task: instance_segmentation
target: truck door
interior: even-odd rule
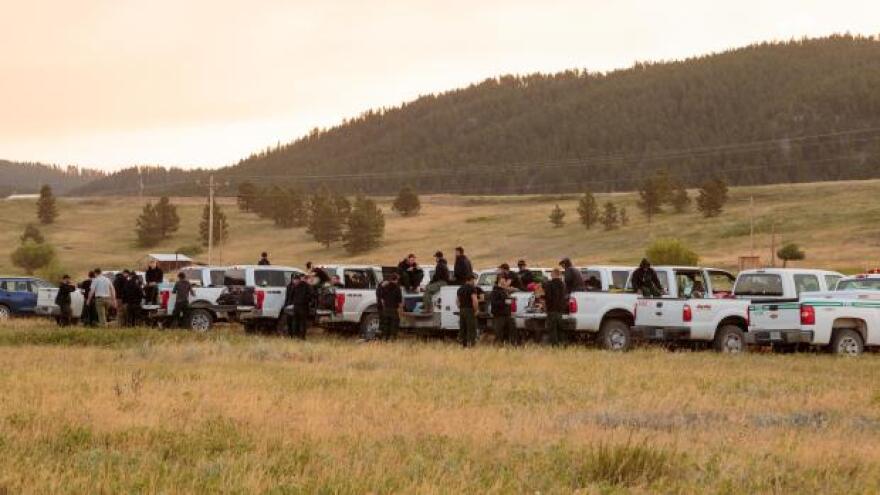
[[[775,273],[756,273],[740,274],[734,288],[734,295],[738,298],[746,298],[752,301],[749,311],[750,328],[758,330],[788,330],[800,328],[800,305],[796,299],[783,299],[785,294],[782,275]]]
[[[280,317],[286,296],[286,287],[293,273],[292,271],[270,270],[255,269],[254,272],[254,279],[257,293],[263,292],[262,307],[264,317],[275,318]]]
[[[24,280],[11,280],[6,283],[11,287],[9,291],[10,299],[13,312],[24,313],[33,313],[37,302],[37,286],[32,282]]]

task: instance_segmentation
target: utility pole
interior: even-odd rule
[[[750,214],[750,240],[751,246],[750,251],[750,255],[754,256],[755,247],[754,236],[754,197],[750,195],[750,206],[749,210]]]
[[[209,178],[209,209],[208,242],[208,261],[209,267],[213,265],[212,255],[214,222],[214,177],[212,173]]]
[[[775,268],[775,256],[776,258],[775,249],[775,222],[771,222],[771,241],[770,258],[771,262],[770,264],[771,268]]]

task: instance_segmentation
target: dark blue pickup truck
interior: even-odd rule
[[[0,320],[4,320],[12,316],[26,316],[33,315],[37,302],[37,293],[39,288],[52,287],[52,285],[40,279],[32,277],[6,277],[0,276]]]

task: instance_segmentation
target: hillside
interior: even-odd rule
[[[776,223],[777,245],[784,240],[802,244],[808,258],[799,265],[832,268],[852,273],[880,263],[880,203],[880,180],[733,188],[727,210],[720,218],[706,220],[693,211],[682,215],[660,214],[649,225],[636,207],[635,193],[599,194],[596,199],[601,203],[610,200],[628,210],[630,225],[609,233],[597,228],[587,232],[577,221],[575,196],[494,196],[470,197],[442,195],[424,197],[420,216],[404,219],[389,211],[389,200],[380,201],[387,223],[384,244],[378,250],[355,257],[347,256],[339,244],[325,250],[301,229],[276,229],[271,222],[237,210],[230,198],[221,202],[230,222],[230,241],[216,250],[215,263],[255,263],[261,250],[268,250],[274,263],[301,266],[311,259],[317,262],[350,261],[391,264],[413,251],[427,264],[437,248],[450,253],[456,245],[464,245],[479,269],[526,257],[535,265],[554,265],[562,256],[570,256],[579,263],[635,264],[652,238],[677,236],[697,251],[705,264],[735,269],[739,255],[749,255],[749,198],[754,198],[757,255],[769,259],[771,224]],[[133,247],[135,221],[145,200],[125,198],[62,199],[58,200],[61,212],[58,222],[43,231],[59,252],[61,267],[80,278],[90,267],[132,267],[147,252],[173,252],[178,247],[195,244],[198,234],[198,225],[204,198],[179,198],[172,201],[180,206],[181,227],[173,238],[150,250]],[[36,220],[34,201],[11,201],[4,205],[6,213],[0,221],[0,274],[18,273],[9,260],[26,223]],[[556,203],[567,212],[565,227],[553,229],[547,217]]]
[[[576,70],[554,74],[508,75],[438,95],[428,95],[395,108],[371,111],[328,130],[318,130],[289,144],[253,155],[217,173],[231,184],[228,193],[242,180],[311,188],[319,181],[339,190],[389,194],[405,183],[415,184],[421,192],[525,193],[578,191],[588,187],[598,191],[632,190],[646,172],[665,167],[692,185],[712,175],[723,175],[737,185],[832,180],[877,177],[880,164],[880,39],[836,36],[820,39],[761,44],[681,61],[638,64],[631,68],[602,74]],[[138,190],[138,176],[133,169],[80,188],[79,194],[110,194]],[[190,179],[170,173],[159,177],[154,189],[192,195],[200,190]]]
[[[104,176],[103,172],[87,169],[79,169],[75,167],[64,168],[54,165],[47,165],[39,163],[23,163],[0,160],[0,198],[15,193],[36,193],[44,183],[50,185],[57,194],[63,194],[67,192]]]

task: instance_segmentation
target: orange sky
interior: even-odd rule
[[[557,70],[576,67],[600,70],[629,66],[633,61],[679,58],[770,39],[823,35],[835,32],[880,34],[880,1],[743,0],[721,8],[708,1],[570,1],[470,0],[423,1],[167,0],[0,0],[0,158],[95,166],[108,169],[137,164],[219,166],[233,163],[257,149],[296,138],[316,126],[329,126],[372,107],[397,104],[423,94],[466,85],[497,74]]]

